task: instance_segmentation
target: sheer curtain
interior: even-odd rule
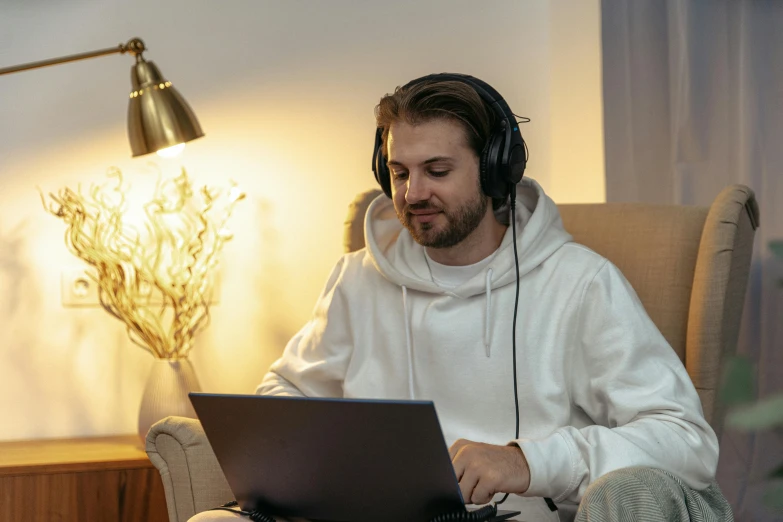
[[[761,210],[761,226],[758,230],[738,351],[752,359],[758,367],[758,396],[783,391],[783,289],[776,285],[783,276],[783,267],[772,256],[768,247],[770,240],[783,238],[783,0],[602,0],[602,32],[607,200],[708,205],[726,184],[745,183],[755,191]],[[783,462],[783,437],[779,432],[746,435],[726,430],[722,439],[718,481],[735,510],[736,520],[783,520],[783,514],[773,515],[763,508],[761,479],[773,467]]]

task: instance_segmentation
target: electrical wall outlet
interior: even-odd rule
[[[81,307],[100,306],[98,295],[98,284],[88,276],[85,267],[70,267],[62,270],[61,275],[61,293],[62,305],[66,307]]]
[[[64,268],[61,273],[61,293],[62,305],[66,307],[100,307],[98,284],[87,275],[87,268],[82,267]],[[218,304],[221,287],[221,278],[215,273],[212,284],[211,294],[208,299],[209,305]],[[149,304],[153,306],[159,306],[164,302],[160,293],[150,288],[145,292],[150,294]],[[142,294],[146,289],[142,288]]]

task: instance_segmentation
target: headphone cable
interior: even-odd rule
[[[519,440],[519,432],[520,420],[517,377],[516,329],[520,287],[520,276],[517,243],[515,202],[516,204],[516,187],[512,186],[510,193],[510,203],[512,230],[512,238],[516,275],[516,291],[512,327],[512,345],[513,367],[513,381],[516,421],[515,426],[515,440]],[[551,511],[557,511],[557,507],[551,498],[543,498]],[[506,493],[502,499],[494,504],[496,505],[503,504],[510,494]]]
[[[516,292],[513,317],[512,328],[513,380],[514,396],[516,419],[515,428],[515,440],[519,439],[519,405],[518,396],[517,373],[516,340],[516,325],[518,309],[520,282],[519,263],[518,259],[515,204],[516,200],[516,187],[512,185],[510,193],[510,204],[512,231],[512,241],[513,245],[516,274]],[[496,505],[503,504],[510,494],[506,493],[502,499],[494,504]]]

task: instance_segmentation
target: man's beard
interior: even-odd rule
[[[410,233],[414,240],[424,247],[437,248],[449,248],[458,244],[468,237],[479,225],[486,214],[490,199],[478,191],[476,197],[452,211],[447,209],[433,206],[426,202],[410,205],[406,205],[398,215],[400,221]],[[447,222],[444,228],[436,230],[432,222],[414,224],[415,216],[410,213],[411,210],[437,210],[442,212]]]

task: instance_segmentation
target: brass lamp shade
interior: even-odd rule
[[[199,123],[191,109],[182,97],[162,75],[154,64],[145,60],[141,54],[147,49],[140,38],[133,38],[126,43],[104,49],[0,68],[0,76],[18,72],[108,55],[128,53],[136,57],[136,63],[131,71],[132,89],[128,114],[128,133],[132,151],[134,157],[180,145],[184,148],[184,143],[204,135]]]
[[[177,91],[163,76],[153,62],[144,60],[139,54],[137,63],[131,69],[132,90],[130,94],[128,113],[128,135],[132,151],[134,157],[143,155],[190,141],[204,135],[199,123],[191,108]]]

